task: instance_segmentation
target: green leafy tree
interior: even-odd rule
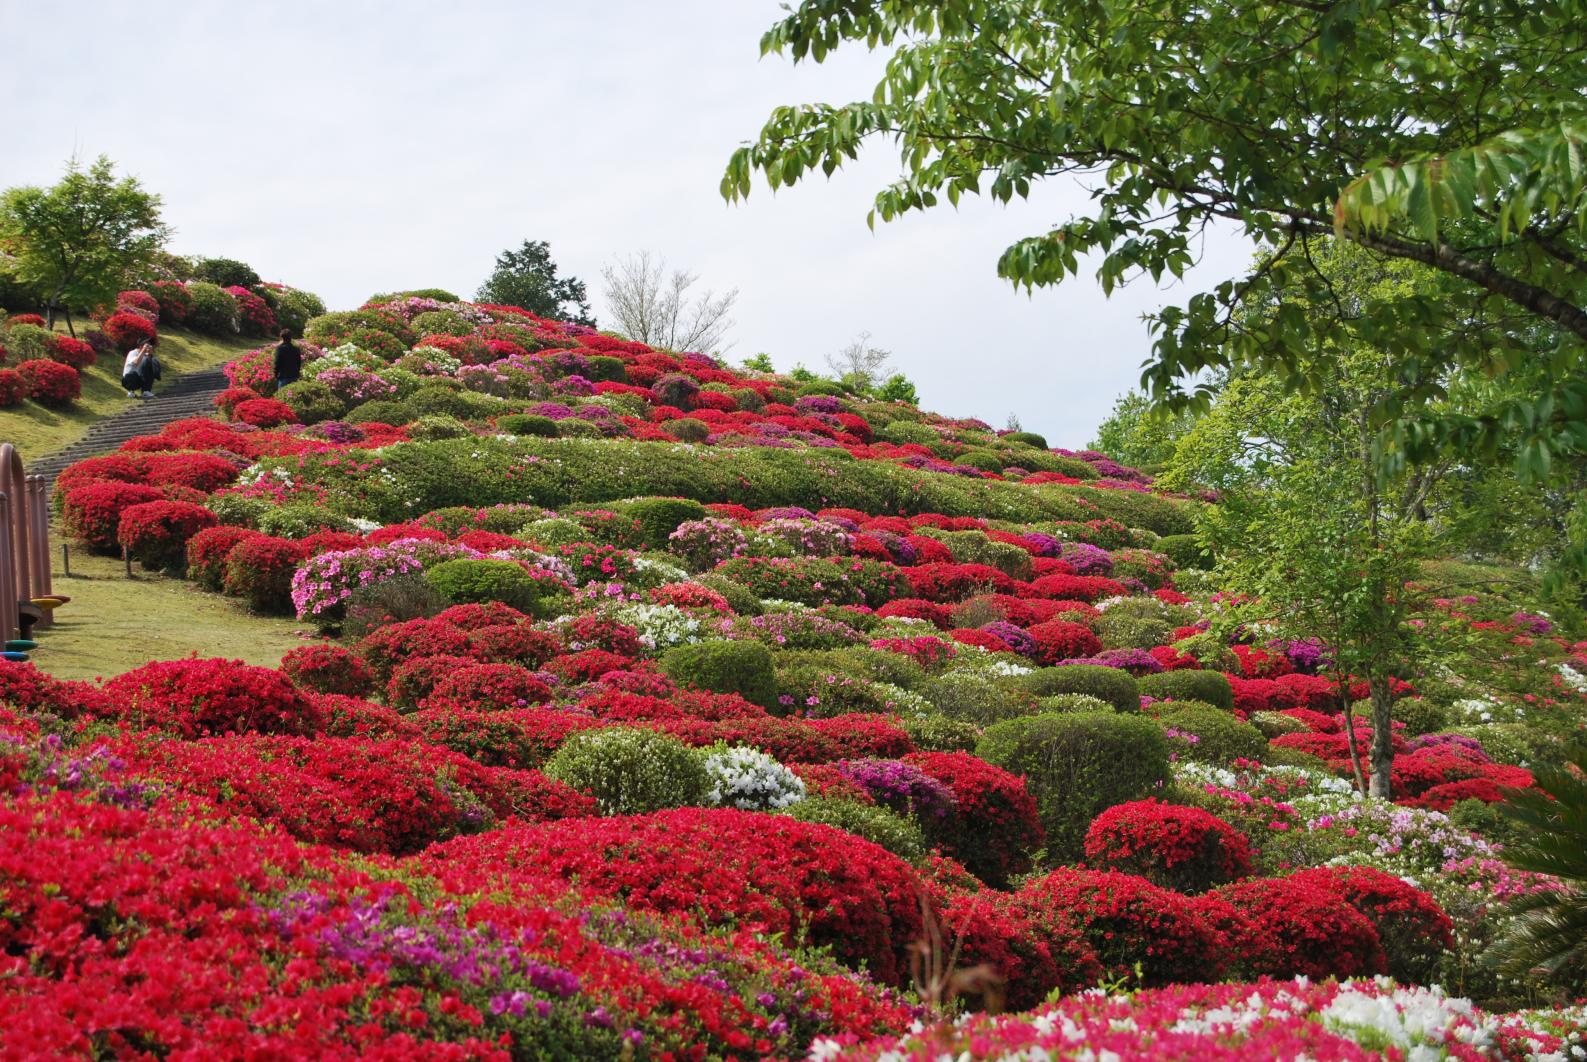
[[[58,312],[64,311],[70,331],[72,308],[88,308],[111,300],[130,271],[147,262],[162,247],[170,232],[160,218],[161,197],[145,190],[135,177],[116,178],[110,158],[102,155],[86,169],[71,159],[62,180],[48,188],[29,186],[10,188],[0,198],[0,242],[14,259],[13,270],[17,280],[40,291],[51,327]]]
[[[1059,283],[1091,260],[1105,292],[1136,274],[1182,276],[1208,224],[1236,225],[1265,251],[1256,266],[1151,317],[1154,347],[1142,379],[1153,398],[1204,405],[1212,397],[1198,370],[1246,366],[1298,371],[1308,352],[1355,335],[1399,356],[1403,373],[1430,390],[1453,368],[1503,374],[1545,351],[1539,387],[1506,408],[1448,426],[1422,424],[1417,406],[1379,410],[1407,426],[1397,445],[1465,450],[1523,432],[1522,468],[1541,475],[1555,449],[1587,445],[1587,164],[1587,101],[1582,94],[1587,23],[1578,0],[1442,3],[1372,0],[1366,3],[1187,0],[1110,4],[1041,0],[804,0],[763,36],[761,50],[819,62],[845,43],[889,52],[885,72],[872,93],[854,102],[780,107],[728,164],[721,190],[729,199],[747,196],[757,171],[776,189],[818,170],[829,175],[874,138],[897,143],[903,173],[876,195],[872,224],[983,192],[1002,202],[1028,197],[1045,177],[1080,176],[1092,190],[1088,211],[1009,246],[998,263],[999,274],[1025,288]],[[1317,244],[1338,232],[1378,259],[1421,262],[1451,283],[1386,307],[1368,304],[1349,317],[1314,258]],[[1282,312],[1250,315],[1244,307],[1278,301]]]
[[[594,327],[595,321],[591,315],[584,283],[575,277],[558,277],[558,266],[551,259],[548,242],[525,240],[520,249],[503,251],[497,258],[494,270],[475,295],[479,302],[517,306],[543,317],[569,321]]]
[[[1174,412],[1154,406],[1146,395],[1138,391],[1132,391],[1118,397],[1108,417],[1099,425],[1095,439],[1089,444],[1091,448],[1106,453],[1127,465],[1150,469],[1165,465],[1173,456],[1177,442],[1195,423],[1194,415],[1186,411]]]
[[[875,397],[884,401],[901,401],[918,407],[919,399],[915,385],[903,373],[893,373],[875,391]]]
[[[749,370],[768,373],[775,372],[770,353],[761,352],[743,360],[743,366]]]

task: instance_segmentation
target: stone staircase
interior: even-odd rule
[[[158,387],[153,398],[142,400],[133,408],[95,422],[80,440],[61,450],[27,461],[28,475],[45,475],[52,490],[55,477],[67,466],[82,459],[114,450],[124,442],[137,436],[158,433],[164,425],[180,419],[213,415],[215,397],[228,386],[228,381],[219,367],[181,375]]]

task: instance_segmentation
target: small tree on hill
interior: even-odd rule
[[[631,339],[671,351],[712,353],[725,348],[723,341],[735,322],[729,316],[739,294],[736,288],[719,295],[709,289],[693,300],[688,294],[699,276],[682,269],[668,270],[665,260],[643,251],[623,258],[603,269],[605,299],[618,328]]]
[[[41,291],[49,323],[52,327],[58,311],[64,311],[71,331],[71,307],[89,307],[109,301],[121,287],[129,271],[144,262],[166,242],[169,231],[160,218],[161,197],[145,190],[134,176],[116,180],[110,158],[102,155],[85,170],[72,158],[61,181],[48,188],[29,186],[11,188],[0,196],[0,242],[15,259],[14,273],[18,280]]]
[[[862,330],[856,337],[834,354],[827,355],[826,362],[834,377],[849,384],[862,393],[869,393],[875,385],[880,382],[892,356],[890,351],[871,344],[872,333]]]
[[[591,315],[584,283],[576,277],[558,277],[558,268],[551,258],[547,241],[525,240],[519,249],[503,251],[497,258],[493,272],[476,293],[476,300],[485,303],[517,306],[543,317],[569,321],[594,327],[595,321]]]

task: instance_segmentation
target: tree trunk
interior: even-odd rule
[[[69,307],[63,307],[63,312],[68,330],[70,335],[76,339],[72,316]]]
[[[1389,801],[1393,798],[1391,774],[1393,757],[1391,704],[1392,700],[1388,676],[1374,673],[1368,679],[1374,729],[1371,751],[1371,795]]]
[[[1339,691],[1339,703],[1342,711],[1343,727],[1348,743],[1349,759],[1358,794],[1366,795],[1368,789],[1363,773],[1359,750],[1357,745],[1347,689],[1349,684],[1346,676],[1338,679]]]

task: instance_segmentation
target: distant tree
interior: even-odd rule
[[[161,197],[146,191],[135,177],[115,178],[111,159],[102,155],[85,170],[72,158],[62,179],[52,187],[21,186],[9,189],[0,198],[0,243],[14,259],[15,279],[40,291],[51,327],[58,311],[65,311],[68,329],[72,330],[71,307],[86,308],[111,300],[130,271],[149,259],[164,243],[169,233],[160,216]]]
[[[239,286],[252,289],[261,283],[261,279],[258,273],[248,264],[238,260],[222,257],[200,257],[194,261],[192,268],[193,278],[215,284],[222,287]]]
[[[755,371],[769,373],[775,371],[770,355],[764,352],[760,352],[744,360],[742,364],[745,368]]]
[[[1112,411],[1097,429],[1096,438],[1088,445],[1127,465],[1138,467],[1156,467],[1166,464],[1173,456],[1176,443],[1194,425],[1195,417],[1190,413],[1155,409],[1147,396],[1138,391],[1131,391],[1117,398]]]
[[[729,315],[739,293],[736,288],[719,295],[708,289],[692,301],[688,293],[699,277],[683,269],[668,270],[665,260],[643,251],[618,260],[603,269],[604,293],[608,309],[623,332],[639,342],[670,351],[712,353],[726,348],[723,341],[734,323]]]
[[[834,354],[827,355],[826,362],[833,375],[840,380],[852,380],[855,389],[868,394],[876,384],[880,382],[892,356],[890,351],[871,344],[872,333],[862,330],[856,337]]]
[[[584,283],[575,277],[558,277],[558,268],[551,258],[547,241],[525,240],[519,249],[503,251],[497,258],[493,272],[476,293],[476,300],[486,303],[517,306],[543,317],[594,326],[595,320],[591,315]]]
[[[919,405],[919,398],[915,385],[902,373],[893,373],[875,390],[875,397],[884,401],[901,401],[911,405]]]

